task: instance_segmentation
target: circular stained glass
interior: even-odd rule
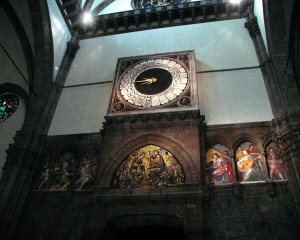
[[[8,94],[0,96],[0,122],[4,121],[5,120],[11,116],[16,110],[18,108],[19,102],[19,98],[16,96],[11,94]]]
[[[134,2],[134,6],[137,8],[147,8],[163,6],[170,5],[176,5],[182,3],[190,2],[190,0],[135,0]]]

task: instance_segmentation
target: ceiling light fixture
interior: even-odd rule
[[[93,15],[89,12],[84,12],[82,16],[82,20],[83,24],[87,25],[88,24],[92,23],[93,21]]]
[[[238,4],[242,1],[240,0],[230,0],[230,3],[234,4]]]

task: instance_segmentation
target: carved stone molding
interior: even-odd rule
[[[103,123],[104,127],[104,129],[108,128],[108,126],[112,125],[116,125],[133,124],[133,125],[141,123],[143,124],[148,123],[156,123],[166,121],[173,124],[173,122],[178,121],[193,120],[197,120],[204,121],[204,116],[200,115],[200,111],[198,110],[188,110],[190,111],[172,112],[165,112],[146,114],[127,115],[117,116],[105,116],[105,118],[106,122]]]
[[[300,129],[298,129],[286,133],[282,135],[280,134],[276,134],[274,138],[274,142],[278,145],[280,149],[279,154],[284,158],[287,160],[288,160],[291,153],[295,154],[299,154],[300,152]]]
[[[275,130],[274,135],[274,141],[279,147],[281,156],[286,158],[289,159],[288,156],[292,153],[299,153],[300,145],[300,114],[295,112],[293,113],[287,113],[283,114],[279,117],[273,120],[272,123]]]
[[[272,122],[258,122],[254,123],[246,123],[234,124],[214,125],[206,127],[206,141],[207,145],[206,148],[212,147],[214,145],[218,143],[226,146],[232,150],[241,143],[246,141],[250,141],[254,143],[263,148],[272,138],[273,134],[272,133],[273,129],[272,128]]]
[[[247,9],[248,3],[242,4],[240,8],[236,5],[231,4],[225,1],[219,1],[208,1],[206,3],[199,1],[167,6],[163,6],[146,9],[139,9],[97,16],[96,23],[85,29],[85,33],[81,38],[88,38],[97,37],[128,32],[138,31],[158,28],[207,22],[241,18],[243,13]],[[72,23],[73,30],[79,27],[80,22],[75,17]]]
[[[256,35],[260,35],[261,34],[260,31],[259,26],[257,20],[257,19],[258,18],[254,17],[252,18],[245,23],[245,26],[248,30],[251,37],[251,38],[255,38]]]
[[[123,205],[132,204],[134,205],[138,203],[141,204],[149,203],[149,200],[153,204],[158,204],[164,202],[175,203],[186,202],[188,198],[191,201],[201,201],[201,199],[207,199],[209,196],[201,191],[198,191],[198,186],[196,185],[190,187],[188,192],[186,187],[183,187],[175,189],[159,188],[161,189],[140,189],[116,190],[111,190],[103,189],[102,191],[98,189],[96,194],[92,197],[92,202],[100,203],[102,205],[125,204]]]
[[[79,40],[75,34],[75,37],[71,37],[73,38],[67,43],[67,47],[66,52],[69,56],[74,58],[76,54],[80,47],[79,44]]]

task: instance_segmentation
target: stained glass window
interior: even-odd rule
[[[135,8],[147,8],[163,6],[170,5],[174,5],[182,3],[190,2],[190,0],[138,0],[134,1]]]
[[[19,104],[19,98],[16,96],[11,94],[8,94],[0,96],[0,122],[1,122],[5,120],[11,116],[16,110]]]

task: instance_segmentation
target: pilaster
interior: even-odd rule
[[[46,135],[50,126],[53,115],[58,102],[68,73],[73,60],[79,47],[79,35],[74,35],[68,44],[66,52],[62,62],[60,70],[54,83],[45,69],[46,67],[37,67],[37,72],[35,72],[35,77],[34,81],[39,82],[39,90],[37,96],[32,96],[29,104],[29,108],[21,131],[18,132],[14,138],[14,144],[11,144],[7,152],[7,158],[0,184],[0,235],[0,239],[13,239],[14,234],[20,220],[21,215],[26,199],[31,188],[33,177],[38,164],[43,156],[42,154],[44,150],[47,138]],[[42,94],[47,88],[47,95]],[[41,69],[44,69],[45,73],[42,73]],[[43,86],[40,82],[44,82]]]
[[[243,1],[248,3],[247,11],[245,10],[246,21],[245,26],[248,30],[254,45],[261,68],[274,116],[273,124],[274,130],[274,142],[279,146],[279,155],[285,162],[288,174],[289,186],[294,198],[295,206],[299,221],[300,215],[300,179],[299,175],[300,169],[299,157],[300,141],[300,97],[297,91],[295,78],[291,75],[287,75],[284,71],[288,53],[287,33],[285,31],[285,23],[283,6],[284,2],[281,0],[270,1],[264,0],[264,7],[265,22],[268,44],[268,51],[265,47],[257,21],[253,11],[253,4],[249,1]]]

